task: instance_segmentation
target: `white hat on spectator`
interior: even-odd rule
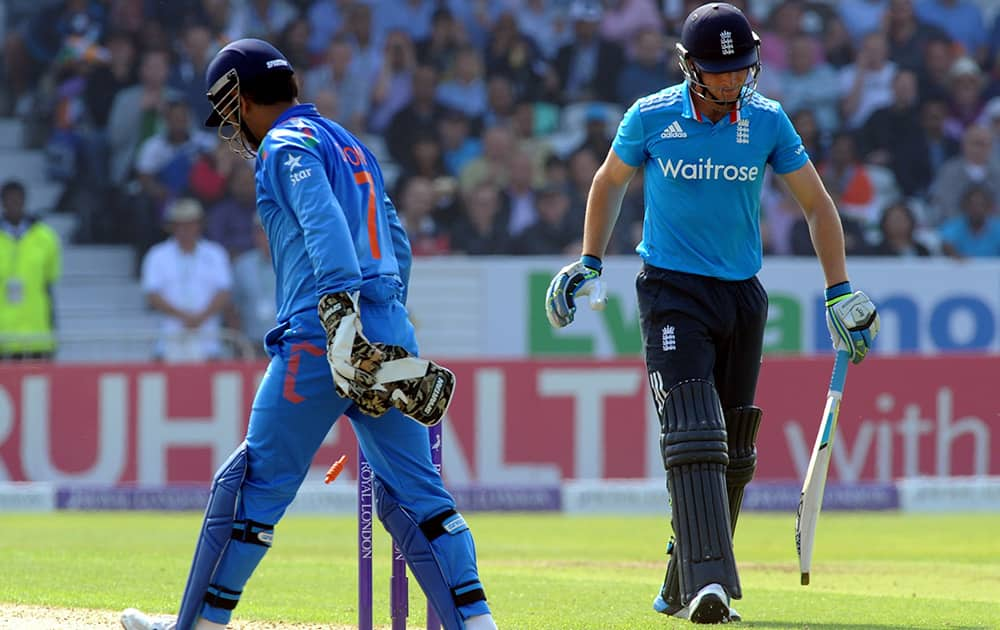
[[[196,221],[202,219],[204,213],[201,204],[197,200],[189,198],[181,198],[169,205],[166,211],[165,217],[166,221],[173,223]]]
[[[971,58],[967,56],[963,56],[956,60],[952,65],[950,69],[950,77],[955,78],[970,76],[979,77],[981,74],[981,70],[978,64]]]

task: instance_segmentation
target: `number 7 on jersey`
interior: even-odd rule
[[[797,511],[795,536],[800,568],[801,585],[809,585],[811,564],[815,535],[815,530],[822,504],[831,454],[849,360],[849,352],[842,350],[837,352],[832,376],[821,423],[808,465]]]

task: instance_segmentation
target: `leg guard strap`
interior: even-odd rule
[[[205,603],[216,608],[227,610],[231,610],[235,609],[241,595],[242,591],[234,591],[214,584],[210,584],[204,598]]]
[[[273,536],[274,526],[260,523],[250,520],[234,521],[231,537],[234,540],[269,547],[273,545]]]

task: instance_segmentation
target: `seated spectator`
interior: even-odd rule
[[[515,149],[514,139],[510,129],[505,126],[496,126],[487,129],[482,135],[483,150],[482,155],[469,161],[459,174],[460,186],[463,192],[469,191],[484,182],[489,182],[499,188],[506,186],[509,175],[509,157]]]
[[[365,119],[369,111],[370,84],[367,77],[356,71],[352,64],[353,54],[352,45],[345,35],[335,37],[330,44],[323,63],[305,73],[304,86],[305,93],[310,100],[323,91],[329,90],[336,94],[336,110],[330,117],[350,130],[357,132],[363,131]]]
[[[564,19],[564,11],[548,0],[514,0],[517,9],[514,14],[518,24],[518,30],[531,40],[545,60],[554,58],[558,50],[569,39]]]
[[[52,290],[61,273],[61,248],[59,237],[48,225],[29,216],[25,211],[26,192],[22,182],[10,179],[0,187],[0,204],[2,211],[0,218],[0,332],[0,360],[51,359],[56,347],[53,295]]]
[[[186,198],[175,201],[167,208],[166,219],[172,236],[151,248],[142,260],[141,284],[150,307],[161,315],[160,337],[154,348],[154,358],[170,362],[213,359],[221,356],[221,314],[229,303],[232,278],[229,257],[222,246],[202,238],[203,211],[200,202]]]
[[[578,254],[582,245],[582,225],[577,221],[570,220],[570,198],[565,189],[560,187],[547,187],[540,190],[537,195],[537,220],[515,237],[511,247],[512,253],[526,255],[571,255]]]
[[[600,29],[600,35],[606,40],[614,43],[631,52],[633,45],[637,43],[637,36],[640,32],[651,29],[661,33],[662,23],[659,9],[655,0],[615,0],[611,2],[605,2],[605,10],[601,20]]]
[[[779,93],[773,97],[779,99],[786,111],[795,112],[806,110],[812,111],[820,128],[826,132],[833,132],[839,125],[838,102],[838,94],[829,88],[837,83],[837,73],[831,66],[816,59],[814,47],[815,39],[804,34],[792,36],[788,44],[788,56],[786,69],[779,73],[777,79]]]
[[[405,228],[411,244],[411,248],[414,256],[432,256],[451,253],[450,235],[439,223],[435,216],[436,204],[436,194],[433,181],[425,177],[415,176],[406,179],[401,188],[398,207],[400,218]]]
[[[256,210],[256,195],[254,170],[250,164],[238,162],[230,172],[227,182],[227,194],[222,200],[210,207],[206,223],[206,235],[208,239],[222,245],[232,260],[255,247],[255,234],[258,230],[255,225],[258,221]]]
[[[885,21],[887,6],[886,0],[840,0],[836,5],[839,11],[839,15],[855,41],[859,41],[866,35],[881,28]]]
[[[381,65],[374,81],[371,94],[371,110],[368,122],[369,130],[375,133],[383,133],[394,115],[410,101],[413,72],[416,65],[416,55],[413,43],[403,31],[392,31],[386,35]]]
[[[446,107],[460,110],[470,117],[477,118],[486,113],[487,95],[482,63],[479,52],[472,46],[461,48],[457,53],[452,73],[438,86],[436,96],[437,102]]]
[[[892,101],[892,82],[896,72],[896,65],[888,59],[888,46],[885,35],[880,32],[872,32],[863,38],[855,61],[841,70],[839,78],[842,116],[845,126],[850,129],[857,129],[863,126],[873,111],[890,105]]]
[[[625,106],[629,106],[640,97],[660,91],[666,86],[678,82],[680,78],[673,52],[666,49],[664,35],[656,28],[644,28],[638,32],[635,38],[633,57],[624,67],[619,74],[616,88],[617,102]]]
[[[445,168],[450,175],[455,176],[472,160],[480,156],[482,151],[482,144],[479,138],[471,134],[471,122],[465,114],[458,110],[448,110],[442,117],[438,125],[438,135],[441,139],[441,146]]]
[[[820,129],[815,115],[811,110],[803,109],[789,114],[794,127],[800,136],[803,145],[808,153],[811,160],[814,164],[820,164],[826,160],[828,151],[827,134]]]
[[[914,213],[906,203],[899,201],[888,206],[883,212],[879,225],[880,242],[870,250],[870,255],[902,257],[923,257],[930,256],[930,249],[916,238],[917,221]]]
[[[957,58],[951,40],[943,36],[931,36],[925,46],[923,53],[923,62],[920,68],[920,97],[922,101],[935,98],[948,100],[950,96],[952,79],[950,75],[953,64]]]
[[[956,138],[960,137],[966,128],[977,121],[981,114],[985,105],[984,91],[985,83],[984,75],[975,61],[968,57],[962,57],[954,62],[950,71],[952,89],[950,93],[950,102],[949,115],[945,123],[946,133]]]
[[[912,0],[889,0],[885,24],[890,49],[889,58],[901,68],[905,68],[919,73],[923,68],[927,45],[933,39],[947,39],[947,35],[940,29],[918,19],[915,13]]]
[[[241,334],[250,341],[258,356],[264,356],[263,339],[267,332],[276,325],[275,277],[268,240],[259,220],[255,215],[253,225],[253,247],[239,255],[233,263],[233,281],[232,296]]]
[[[210,102],[205,97],[205,75],[208,64],[221,46],[221,42],[217,41],[210,30],[202,24],[192,23],[184,28],[181,34],[176,61],[172,65],[168,84],[179,93],[191,110],[196,121],[204,121],[211,112]]]
[[[842,215],[855,218],[863,229],[875,228],[881,210],[890,200],[899,197],[899,190],[891,171],[884,167],[864,163],[858,155],[855,136],[848,132],[841,132],[834,137],[827,160],[819,166],[819,171],[830,193],[833,197]]]
[[[407,158],[402,164],[410,174],[426,177],[433,180],[448,174],[444,163],[441,146],[433,130],[424,130],[414,138]]]
[[[841,70],[854,62],[856,57],[854,45],[849,33],[842,20],[835,15],[831,15],[824,22],[822,36],[822,49],[825,55],[826,62],[836,69]],[[766,46],[762,49],[767,50]]]
[[[486,108],[481,118],[483,126],[512,125],[515,114],[516,103],[514,95],[515,91],[512,82],[504,75],[494,75],[489,78],[486,84]]]
[[[507,230],[510,235],[515,237],[537,221],[538,217],[536,205],[537,197],[535,191],[541,184],[540,180],[536,177],[534,157],[530,154],[518,150],[510,158],[510,164],[509,168],[510,176],[508,184],[503,191],[506,205],[509,209],[509,216]]]
[[[507,221],[498,187],[492,182],[484,181],[475,185],[462,197],[461,214],[453,226],[450,238],[453,253],[471,255],[501,255],[509,252],[509,237],[505,228]]]
[[[451,71],[452,62],[462,44],[460,28],[451,11],[446,8],[438,8],[433,14],[429,36],[425,39],[416,42],[415,47],[416,58],[420,64],[434,67],[439,74],[444,75]]]
[[[532,41],[518,30],[516,19],[510,11],[504,11],[496,19],[491,30],[484,57],[487,77],[501,77],[510,83],[512,103],[515,95],[533,98],[540,95],[539,84],[544,71],[541,55]]]
[[[245,0],[247,1],[233,3],[226,34],[228,40],[232,41],[240,38],[253,37],[273,41],[298,14],[296,7],[287,0]]]
[[[600,164],[597,154],[590,148],[585,146],[578,150],[570,156],[568,163],[569,175],[569,193],[571,201],[571,215],[582,224],[585,212],[591,184]]]
[[[974,184],[984,184],[1000,182],[1000,163],[993,158],[992,139],[989,129],[975,125],[969,127],[962,138],[961,153],[944,163],[936,175],[929,189],[929,203],[927,223],[931,227],[937,227],[947,220],[958,215],[965,191]]]
[[[961,203],[961,213],[945,221],[939,229],[943,254],[960,259],[971,257],[1000,257],[1000,218],[996,213],[996,192],[984,184],[973,184],[963,192]]]
[[[213,136],[194,127],[187,104],[178,100],[168,104],[166,111],[166,125],[164,130],[153,135],[140,146],[134,168],[144,194],[159,208],[169,200],[186,192],[192,168],[200,154],[213,152],[216,142]]]
[[[398,162],[404,162],[410,145],[415,137],[425,129],[434,129],[445,109],[438,103],[436,98],[438,81],[437,73],[432,66],[418,66],[413,72],[411,82],[411,101],[393,116],[384,134],[390,154]]]
[[[613,137],[613,131],[609,131],[608,119],[604,107],[594,104],[588,107],[584,119],[584,139],[569,153],[573,154],[585,149],[602,158],[608,153]]]
[[[595,100],[609,102],[615,102],[617,84],[616,79],[624,60],[624,55],[620,46],[599,36],[599,26],[602,16],[601,4],[592,0],[574,0],[570,7],[570,16],[574,33],[566,45],[559,49],[555,61],[555,72],[559,79],[560,93],[565,102]]]
[[[926,143],[926,153],[931,173],[935,174],[939,172],[945,162],[957,155],[960,150],[960,144],[945,133],[945,124],[948,106],[946,100],[936,97],[932,97],[922,101],[920,108],[920,132]],[[925,182],[924,187],[925,194],[931,182]]]
[[[905,197],[923,194],[933,175],[928,157],[929,151],[926,139],[920,129],[920,114],[917,101],[917,77],[911,70],[900,70],[893,81],[893,100],[891,105],[874,112],[858,135],[859,147],[866,163],[890,168]]]
[[[918,0],[915,6],[917,16],[923,21],[939,28],[946,32],[950,38],[960,44],[966,53],[979,62],[986,60],[988,41],[982,12],[975,2],[968,0]]]
[[[861,256],[868,255],[871,250],[866,240],[864,227],[857,219],[841,214],[841,221],[844,233],[845,251],[848,256]],[[808,222],[800,215],[792,225],[790,235],[790,255],[795,256],[815,256],[815,250],[811,238]]]

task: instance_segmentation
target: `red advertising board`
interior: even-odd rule
[[[180,365],[5,365],[0,368],[0,480],[152,485],[206,481],[243,437],[255,386],[264,364],[228,364]],[[658,423],[649,397],[644,367],[636,361],[449,361],[459,379],[459,389],[444,425],[444,470],[449,483],[552,483],[564,478],[661,477],[662,471],[658,443]],[[885,481],[912,475],[945,476],[1000,473],[1000,449],[992,446],[1000,436],[999,356],[971,357],[878,358],[849,370],[830,472],[832,479],[844,481]],[[764,410],[764,424],[760,433],[758,479],[801,479],[823,407],[832,360],[827,358],[765,359],[756,400]],[[356,448],[347,422],[339,421],[316,458],[317,470]]]

